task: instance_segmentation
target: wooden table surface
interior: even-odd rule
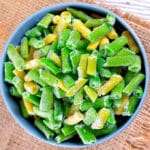
[[[150,0],[98,0],[100,1],[107,2],[108,4],[116,6],[122,10],[128,12],[135,14],[145,20],[150,21]]]

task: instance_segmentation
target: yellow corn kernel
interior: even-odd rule
[[[88,58],[87,69],[87,74],[89,75],[96,76],[96,75],[97,70],[96,72],[97,67],[96,69],[97,65],[97,57],[93,56],[89,56]]]
[[[87,39],[89,38],[89,34],[91,33],[91,30],[85,26],[86,25],[79,20],[74,20],[73,24],[73,28],[77,30],[77,31],[81,33],[84,38]]]
[[[98,46],[100,42],[100,40],[98,40],[96,41],[91,43],[87,46],[87,50],[91,50],[91,51],[96,49]]]
[[[16,75],[14,76],[17,76],[24,80],[25,72],[23,71],[19,71],[15,69],[14,71],[13,69],[13,73]]]
[[[103,39],[102,37],[99,43],[100,46],[108,45],[110,42],[108,38],[107,37],[103,37]]]
[[[62,65],[60,57],[55,53],[51,51],[48,55],[47,57],[53,61],[58,67],[61,67]]]
[[[60,20],[60,16],[59,15],[55,15],[53,18],[53,22],[54,24],[58,24],[58,23]]]
[[[80,112],[78,111],[76,112],[72,115],[68,117],[65,121],[66,124],[69,125],[74,125],[78,123],[84,119],[84,115]]]
[[[60,19],[54,30],[54,33],[59,34],[63,29],[67,28],[71,21],[71,17],[73,17],[70,15],[72,14],[66,11],[64,12],[62,12],[61,15]]]
[[[40,68],[40,65],[38,59],[32,59],[34,60],[27,61],[24,66],[24,69],[27,70],[32,69],[36,69]]]
[[[72,104],[68,113],[67,112],[67,117],[72,115],[76,112],[80,110],[80,105],[76,105]]]
[[[111,30],[112,31],[108,33],[107,36],[108,38],[112,40],[118,38],[118,34],[114,28]]]
[[[80,79],[76,81],[76,84],[67,91],[66,96],[69,97],[74,96],[80,88],[84,86],[84,84],[89,80],[85,79]]]
[[[131,50],[132,50],[136,53],[140,52],[139,51],[139,48],[136,43],[132,36],[131,35],[128,31],[125,31],[121,34],[124,35],[128,40],[128,45]]]
[[[105,95],[111,91],[121,80],[122,82],[123,77],[122,79],[122,76],[115,74],[113,75],[112,75],[110,79],[99,88],[98,91],[97,90],[99,96]]]
[[[123,112],[128,101],[129,100],[129,96],[127,96],[123,95],[122,98],[121,102],[121,106],[117,108],[115,108],[115,114],[117,115],[121,115]]]
[[[24,103],[25,109],[26,107],[27,112],[29,115],[33,115],[34,113],[33,108],[33,104],[28,101],[29,100],[24,99],[23,101]]]
[[[89,54],[82,54],[80,58],[80,60],[79,65],[77,69],[78,69],[78,76],[81,78],[85,78],[86,76],[87,67],[88,59]]]
[[[32,60],[33,58],[34,52],[37,50],[35,48],[31,47],[30,46],[30,50],[29,55],[26,61]]]
[[[44,41],[46,45],[51,43],[57,39],[57,35],[55,34],[48,34],[44,39]]]
[[[93,123],[92,125],[92,129],[102,129],[104,126],[110,114],[110,110],[105,108],[103,108],[98,112],[98,116],[97,118]]]
[[[95,90],[87,86],[84,86],[84,90],[85,92],[92,101],[93,102],[95,102],[96,98],[97,100],[98,95],[95,91]]]
[[[38,92],[39,88],[37,84],[33,82],[29,81],[31,82],[26,82],[24,83],[24,87],[26,90],[27,91],[32,94],[36,94]]]
[[[68,90],[68,89],[62,80],[58,79],[58,87],[65,91],[66,93]]]

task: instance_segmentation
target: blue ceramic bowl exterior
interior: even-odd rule
[[[62,3],[50,6],[47,7],[41,10],[36,12],[31,16],[29,17],[23,22],[18,26],[9,39],[3,51],[0,67],[0,86],[3,98],[8,110],[19,125],[30,134],[39,139],[49,144],[50,144],[62,147],[69,147],[71,148],[76,147],[76,148],[88,146],[81,143],[72,143],[68,141],[60,144],[56,144],[54,140],[46,140],[46,139],[41,132],[36,129],[32,124],[21,115],[20,110],[18,105],[13,99],[10,95],[9,92],[7,84],[4,81],[4,62],[6,61],[7,55],[6,57],[6,52],[7,48],[10,43],[17,45],[19,44],[26,31],[27,31],[35,25],[46,13],[51,12],[58,12],[63,10],[68,7],[72,7],[92,12],[97,12],[95,13],[106,15],[104,14],[111,13],[116,16],[117,20],[118,23],[131,33],[138,45],[141,51],[141,53],[143,61],[144,71],[146,76],[145,80],[144,89],[144,94],[136,110],[132,116],[120,127],[114,132],[111,134],[101,137],[98,138],[96,143],[92,144],[99,144],[115,136],[126,128],[134,119],[142,106],[148,90],[149,76],[148,63],[145,51],[142,44],[140,40],[135,33],[128,24],[127,24],[119,17],[110,11],[98,6],[90,4],[77,2],[68,2],[66,3]]]

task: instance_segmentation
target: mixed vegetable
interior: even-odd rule
[[[117,129],[118,122],[120,122],[120,117],[123,119],[133,115],[137,105],[143,94],[143,88],[142,84],[145,76],[142,72],[142,61],[139,53],[139,49],[134,40],[128,31],[117,32],[115,25],[116,20],[114,16],[108,13],[105,17],[98,16],[93,14],[90,16],[83,12],[72,8],[68,8],[59,14],[55,15],[51,13],[46,14],[37,24],[37,25],[25,33],[19,46],[9,45],[7,50],[8,60],[5,64],[5,81],[10,84],[9,89],[12,96],[16,97],[20,105],[20,108],[24,117],[34,121],[34,125],[44,134],[47,139],[55,138],[56,142],[60,143],[70,139],[78,135],[84,144],[89,144],[96,142],[96,138],[104,135],[109,134]]]

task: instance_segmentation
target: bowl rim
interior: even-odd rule
[[[13,32],[7,41],[3,50],[2,54],[2,58],[0,64],[0,71],[3,72],[4,68],[4,64],[6,55],[6,50],[12,39],[14,37],[18,30],[22,30],[21,29],[24,25],[25,24],[30,21],[37,15],[43,12],[50,12],[56,10],[54,9],[59,10],[62,8],[73,7],[77,7],[80,9],[90,10],[91,9],[96,10],[94,11],[98,13],[103,12],[104,14],[109,13],[113,14],[116,18],[119,23],[129,31],[134,38],[140,49],[141,54],[143,59],[143,63],[145,70],[145,80],[144,93],[141,100],[138,105],[135,112],[134,113],[121,127],[117,128],[117,130],[110,134],[105,136],[102,138],[97,138],[97,141],[94,143],[90,145],[79,144],[66,142],[59,144],[56,143],[52,140],[45,140],[38,136],[30,129],[26,127],[14,113],[11,107],[7,101],[6,96],[5,90],[3,89],[2,84],[5,85],[4,80],[4,74],[2,73],[0,75],[0,87],[2,95],[3,100],[7,108],[7,109],[16,122],[27,132],[34,137],[48,144],[51,144],[55,146],[71,148],[76,148],[87,147],[103,143],[103,142],[107,141],[113,137],[114,137],[117,135],[127,127],[133,121],[140,110],[141,109],[146,97],[147,91],[148,93],[149,75],[149,67],[147,58],[145,50],[140,40],[132,28],[120,17],[116,14],[107,9],[104,8],[100,6],[94,4],[90,4],[83,2],[63,2],[65,3],[61,3],[50,5],[39,10],[35,12],[28,17],[22,22],[20,24]]]

